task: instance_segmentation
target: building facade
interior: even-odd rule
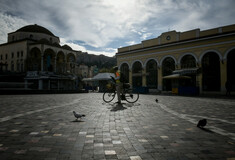
[[[200,29],[196,29],[184,32],[169,31],[161,34],[159,37],[143,41],[139,44],[118,48],[118,52],[116,53],[117,61],[119,68],[124,74],[128,80],[129,83],[134,87],[145,87],[151,90],[169,91],[180,94],[208,94],[212,93],[221,94],[225,94],[226,90],[225,83],[230,82],[231,90],[235,92],[235,77],[233,71],[235,68],[235,25],[225,26],[201,31]]]
[[[77,55],[82,54],[82,51],[76,51],[67,45],[60,46],[60,38],[56,36],[47,29],[41,26],[34,24],[36,25],[31,25],[25,26],[12,33],[8,33],[8,39],[7,43],[1,44],[0,47],[0,70],[1,80],[4,81],[5,85],[9,85],[9,81],[13,82],[17,82],[22,85],[23,84],[25,89],[54,90],[72,90],[76,89],[77,83],[78,70],[78,66],[76,62]],[[10,75],[20,75],[19,77],[23,78],[23,82],[10,78],[4,78]]]

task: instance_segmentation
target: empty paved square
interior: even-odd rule
[[[110,159],[149,160],[158,159],[163,160],[176,159],[222,159],[231,159],[235,158],[235,115],[234,109],[235,103],[234,99],[218,99],[194,97],[147,95],[140,95],[140,99],[136,103],[132,104],[123,101],[121,106],[114,103],[115,102],[107,103],[103,102],[101,93],[86,93],[84,94],[74,94],[14,95],[0,95],[1,108],[0,113],[0,155],[1,159],[40,159],[44,160],[59,159],[83,160],[96,159]],[[208,122],[204,130],[196,127],[198,120],[206,118]],[[73,110],[87,116],[77,121],[73,114]],[[155,102],[157,97],[158,103]]]

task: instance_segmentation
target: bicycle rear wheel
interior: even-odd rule
[[[103,95],[103,100],[107,103],[111,102],[114,98],[116,94],[117,93],[113,90],[106,90]]]
[[[133,93],[133,90],[132,89],[128,89],[125,94],[125,100],[130,103],[135,103],[139,98],[139,93]]]

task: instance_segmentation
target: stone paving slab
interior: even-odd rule
[[[158,159],[162,160],[181,159],[187,160],[212,159],[230,160],[235,159],[235,142],[233,138],[234,130],[234,113],[235,100],[221,99],[200,98],[173,96],[141,95],[139,100],[133,105],[123,101],[121,106],[114,103],[103,103],[101,93],[88,93],[86,94],[67,94],[45,95],[17,95],[13,96],[1,95],[0,98],[1,103],[0,118],[0,155],[1,159],[29,159],[52,160],[57,159],[86,160],[92,159],[96,160],[100,159],[141,160],[151,160]],[[197,126],[193,123],[203,117],[208,117],[208,124],[205,130],[195,127]],[[74,110],[87,116],[83,119],[76,121],[72,111]],[[216,130],[210,128],[222,129],[222,133]],[[160,102],[155,102],[156,97]]]

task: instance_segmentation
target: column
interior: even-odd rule
[[[158,90],[161,91],[162,91],[163,86],[162,82],[163,84],[162,79],[162,67],[160,66],[158,66]]]
[[[43,67],[44,64],[43,59],[43,54],[41,57],[41,71],[45,71],[43,69],[44,65]]]
[[[221,84],[221,94],[225,94],[224,95],[226,94],[225,82],[226,84],[227,78],[227,60],[221,60],[220,63],[220,70]]]
[[[199,87],[199,94],[203,93],[202,82],[202,64],[200,63],[198,63],[198,66],[201,71],[200,70],[199,74],[196,75],[196,86]]]
[[[129,72],[129,82],[132,87],[132,69],[130,69]]]
[[[144,87],[148,86],[146,84],[146,67],[143,67],[142,72],[142,86]]]

